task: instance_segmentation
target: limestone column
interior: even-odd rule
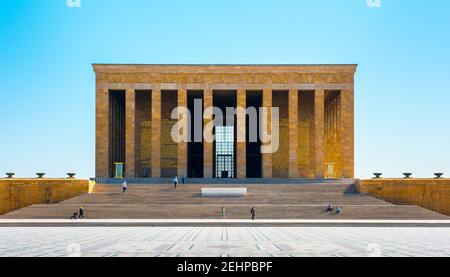
[[[298,96],[299,92],[298,89],[289,89],[289,108],[288,106],[289,113],[289,178],[299,178],[298,156]]]
[[[237,178],[246,178],[246,90],[240,87],[237,92],[237,134],[237,165]]]
[[[135,99],[135,90],[130,88],[126,90],[126,104],[125,110],[126,114],[125,121],[125,176],[128,178],[132,178],[136,177],[135,171],[135,163],[136,159],[135,154],[136,154],[135,143],[136,134],[135,131],[136,130],[135,125],[136,110],[135,108],[136,104]]]
[[[109,91],[106,89],[97,89],[96,92],[96,177],[103,178],[107,177],[111,177],[109,174],[110,165],[109,156]]]
[[[340,125],[341,139],[342,175],[338,177],[350,178],[354,178],[354,90],[342,90],[340,96]]]
[[[178,176],[182,176],[187,177],[187,142],[182,141],[184,142],[179,142],[177,146],[178,150],[177,167],[178,165]],[[185,87],[181,87],[178,91],[178,108],[187,108],[187,91]],[[183,117],[183,125],[188,127],[189,129],[190,127],[187,123],[187,118]]]
[[[267,126],[268,131],[268,135],[272,133],[272,114],[270,109],[272,108],[272,91],[271,87],[266,87],[263,91],[263,100],[262,107],[264,107],[268,109],[268,111],[267,116],[260,119],[262,123],[262,126]],[[272,178],[272,153],[262,153],[262,174],[263,178]]]
[[[325,145],[324,140],[324,128],[325,122],[324,111],[325,113],[324,104],[325,92],[323,89],[315,90],[314,108],[315,118],[314,123],[315,121],[315,178],[324,178],[324,149]]]
[[[152,155],[152,178],[161,178],[161,91],[158,87],[158,89],[152,89],[152,139],[151,137],[152,143],[151,149]]]
[[[213,176],[213,143],[207,142],[206,140],[202,140],[204,141],[204,178],[212,178]],[[204,91],[204,110],[213,107],[213,90],[208,88],[207,87]],[[210,118],[204,118],[204,126],[205,126],[212,121],[212,117]]]

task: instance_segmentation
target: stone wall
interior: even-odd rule
[[[92,190],[92,184],[88,180],[66,179],[0,179],[0,214],[3,214],[22,208],[35,204],[50,204],[59,202],[87,193]]]
[[[409,204],[416,205],[450,216],[450,179],[373,179],[371,180],[360,180],[357,184],[357,188],[359,192],[368,194],[372,196],[389,202],[395,204]]]

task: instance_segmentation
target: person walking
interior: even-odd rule
[[[85,215],[84,208],[82,207],[80,207],[78,215],[79,220],[80,219],[85,219]]]
[[[127,183],[125,179],[124,182],[122,184],[122,194],[126,194],[125,193],[127,189]]]
[[[177,187],[178,182],[178,178],[176,175],[173,180],[174,185],[174,189],[178,188]]]
[[[251,219],[254,220],[255,220],[256,216],[256,212],[255,207],[251,207],[253,208],[250,210],[251,215]]]
[[[226,208],[224,207],[222,207],[221,212],[221,216],[224,220],[226,217]]]

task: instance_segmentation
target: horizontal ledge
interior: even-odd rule
[[[182,89],[193,90],[236,90],[240,89],[249,90],[259,90],[261,91],[265,89],[280,90],[288,90],[293,89],[304,90],[304,91],[320,89],[331,90],[352,90],[354,85],[351,83],[337,83],[333,84],[329,83],[318,84],[297,84],[299,83],[291,84],[287,83],[279,84],[224,84],[220,83],[216,84],[190,84],[168,83],[155,84],[147,83],[97,83],[97,89],[106,90],[125,90],[129,89],[140,90],[151,90],[155,89],[166,90],[178,90]]]
[[[259,226],[264,227],[279,227],[283,226],[302,227],[450,227],[450,220],[212,220],[190,219],[183,220],[181,219],[168,220],[158,219],[124,219],[84,220],[53,220],[49,219],[29,220],[0,219],[0,227],[94,227],[186,227],[190,226],[209,227],[214,227],[218,226],[231,227]]]

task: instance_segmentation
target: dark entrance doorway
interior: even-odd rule
[[[110,132],[109,141],[110,145],[109,154],[109,177],[121,177],[116,174],[117,165],[122,165],[120,172],[123,177],[125,171],[123,167],[125,160],[125,91],[121,90],[115,91],[109,91],[109,128]]]
[[[259,110],[262,105],[262,91],[248,91],[246,100],[247,108],[254,108],[256,111],[257,123],[252,122],[250,125],[250,118],[247,114],[246,121],[246,170],[247,178],[262,178],[262,162],[261,147],[261,143],[259,135]],[[254,137],[250,137],[252,132]],[[255,135],[256,133],[256,139],[254,135]]]
[[[190,131],[190,136],[191,140],[188,144],[188,178],[204,178],[204,154],[203,131],[203,91],[188,91],[188,108],[192,116],[191,120]],[[199,130],[201,130],[201,134],[196,135],[201,137],[198,138],[195,137],[194,130],[195,126],[199,127]],[[195,109],[199,109],[200,113],[197,111],[197,113],[194,112]],[[200,118],[196,118],[197,114],[202,116]],[[198,107],[195,107],[197,102]]]

